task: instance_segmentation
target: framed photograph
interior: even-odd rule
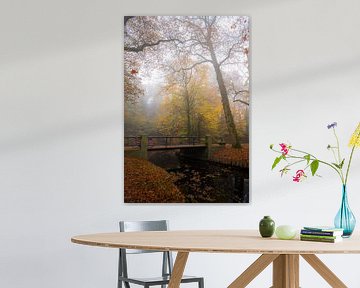
[[[249,138],[250,78],[249,67],[250,45],[250,22],[248,16],[124,16],[124,168],[125,172],[124,191],[124,202],[129,203],[249,203]]]

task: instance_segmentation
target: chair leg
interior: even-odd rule
[[[200,288],[204,288],[204,279],[200,279],[198,283],[198,287]]]

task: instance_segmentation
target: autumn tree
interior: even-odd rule
[[[125,64],[126,68],[124,85],[127,92],[124,99],[136,100],[143,91],[139,79],[139,70],[148,64],[154,65],[158,68],[177,57],[182,58],[186,57],[191,59],[191,65],[183,65],[177,72],[183,71],[181,81],[185,82],[192,70],[201,64],[210,64],[214,72],[221,100],[223,112],[227,130],[235,146],[240,148],[240,139],[231,106],[231,90],[223,77],[225,72],[240,68],[242,64],[246,63],[249,49],[249,28],[248,17],[221,16],[183,16],[175,17],[159,16],[143,16],[137,17],[127,15],[124,19],[124,42]],[[186,134],[189,135],[193,125],[191,117],[191,95],[183,89],[184,95],[189,97],[182,97],[183,100],[189,100],[187,104],[187,111],[183,111],[187,117]],[[139,65],[133,67],[134,63],[142,63]],[[245,101],[237,98],[237,102]],[[127,59],[135,60],[139,61],[127,61]]]
[[[193,65],[181,68],[184,70],[190,70],[199,64],[210,63],[214,69],[221,98],[227,128],[233,140],[235,147],[241,147],[240,141],[230,106],[229,96],[223,75],[223,66],[233,64],[238,61],[242,61],[241,56],[248,53],[249,34],[248,21],[248,17],[227,17],[205,16],[191,16],[187,17],[179,17],[175,20],[184,28],[178,29],[176,37],[178,41],[174,42],[180,52],[190,54],[196,61]]]
[[[172,29],[172,25],[168,22],[166,17],[150,16],[124,16],[124,51],[136,53],[149,51],[147,50],[152,49],[157,49],[159,44],[172,42],[179,40],[170,36],[168,32],[169,29]]]
[[[186,136],[193,136],[193,128],[192,130],[193,122],[193,117],[195,102],[195,92],[191,91],[195,81],[196,81],[193,75],[194,70],[182,70],[176,71],[175,67],[187,65],[192,61],[187,57],[185,58],[179,58],[172,62],[170,66],[170,71],[173,73],[169,73],[167,79],[167,83],[164,88],[166,92],[171,92],[174,97],[179,97],[180,102],[182,102],[183,112],[185,117],[186,127]]]
[[[172,135],[203,136],[208,134],[215,135],[219,134],[219,126],[222,110],[218,93],[216,87],[211,83],[207,66],[197,68],[193,71],[182,71],[169,75],[166,80],[166,84],[163,90],[163,101],[160,110],[158,121],[159,129],[163,134]]]
[[[133,55],[125,53],[124,56],[124,96],[125,102],[136,103],[138,99],[144,92],[141,82],[141,79],[139,75],[139,71],[141,63],[137,57]]]
[[[146,62],[145,48],[150,47],[155,47],[161,42],[159,38],[161,37],[161,27],[159,26],[157,17],[145,16],[125,16],[124,19],[124,97],[126,102],[130,102],[134,104],[144,92],[141,83],[140,73],[142,68]],[[148,48],[146,52],[151,53]]]
[[[238,131],[240,131],[240,135],[247,139],[248,139],[249,135],[249,107],[250,103],[249,82],[249,73],[247,69],[244,71],[231,71],[231,73],[226,73],[224,76],[229,95],[231,100],[230,102],[232,109],[234,117],[235,122],[237,126]],[[239,81],[240,78],[243,81]]]

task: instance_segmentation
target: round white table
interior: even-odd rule
[[[75,236],[70,240],[75,243],[80,244],[102,247],[164,251],[174,251],[178,252],[168,288],[178,288],[190,252],[225,253],[263,254],[253,263],[236,279],[227,288],[238,288],[245,287],[270,264],[273,263],[273,288],[299,288],[299,256],[303,257],[332,287],[340,288],[347,287],[315,254],[351,254],[360,253],[360,236],[356,235],[337,243],[308,242],[297,239],[289,240],[282,240],[274,238],[262,238],[256,230],[193,230],[189,231],[124,232],[108,233],[101,233],[86,235]]]

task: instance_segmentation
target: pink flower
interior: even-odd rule
[[[299,182],[305,177],[306,177],[304,170],[299,170],[297,171],[295,176],[293,176],[293,181],[295,182]]]
[[[289,147],[285,144],[283,143],[278,144],[280,145],[281,149],[283,155],[287,155],[289,151]]]

